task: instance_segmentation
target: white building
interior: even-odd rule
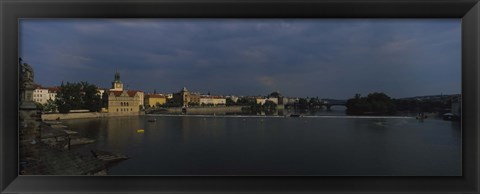
[[[272,97],[268,98],[256,98],[256,102],[257,104],[261,104],[262,105],[266,103],[266,101],[270,101],[278,105],[278,98],[275,98]]]
[[[220,96],[216,96],[202,95],[200,98],[200,105],[211,105],[215,106],[220,105],[225,105],[226,103],[226,98]]]
[[[47,100],[53,100],[53,102],[56,98],[57,92],[59,88],[57,87],[48,87],[48,88],[37,85],[33,92],[33,101],[41,104],[45,104],[49,101]]]
[[[44,88],[40,87],[42,86],[38,86],[34,89],[33,94],[33,101],[41,104],[45,104],[49,98],[48,89]]]

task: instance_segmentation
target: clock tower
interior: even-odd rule
[[[112,89],[109,90],[111,91],[123,91],[123,84],[120,80],[120,75],[117,70],[117,72],[115,74],[114,78],[114,82],[112,82]]]

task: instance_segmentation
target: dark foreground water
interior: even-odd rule
[[[163,116],[155,116],[157,122],[147,122],[148,116],[69,120],[64,121],[71,129],[79,131],[84,136],[96,139],[97,143],[89,146],[98,149],[126,154],[132,158],[121,162],[109,169],[110,175],[378,175],[461,176],[461,131],[459,123],[434,119],[427,119],[422,122],[413,118],[373,118],[337,116],[318,116],[295,118],[285,117],[215,116]],[[144,133],[137,133],[137,129],[144,129]]]

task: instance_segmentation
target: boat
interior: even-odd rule
[[[291,114],[290,117],[301,117],[301,115],[299,114]]]
[[[156,119],[154,118],[150,118],[152,119],[149,119],[146,121],[151,122],[156,122]]]
[[[135,131],[138,133],[144,133],[144,129],[139,129]]]
[[[443,116],[443,120],[448,120],[450,121],[459,120],[459,117],[451,113],[446,113],[441,116]]]

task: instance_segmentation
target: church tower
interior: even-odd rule
[[[109,90],[111,91],[123,91],[123,84],[120,80],[120,75],[117,70],[117,72],[115,74],[114,78],[114,82],[112,82],[112,89]]]

